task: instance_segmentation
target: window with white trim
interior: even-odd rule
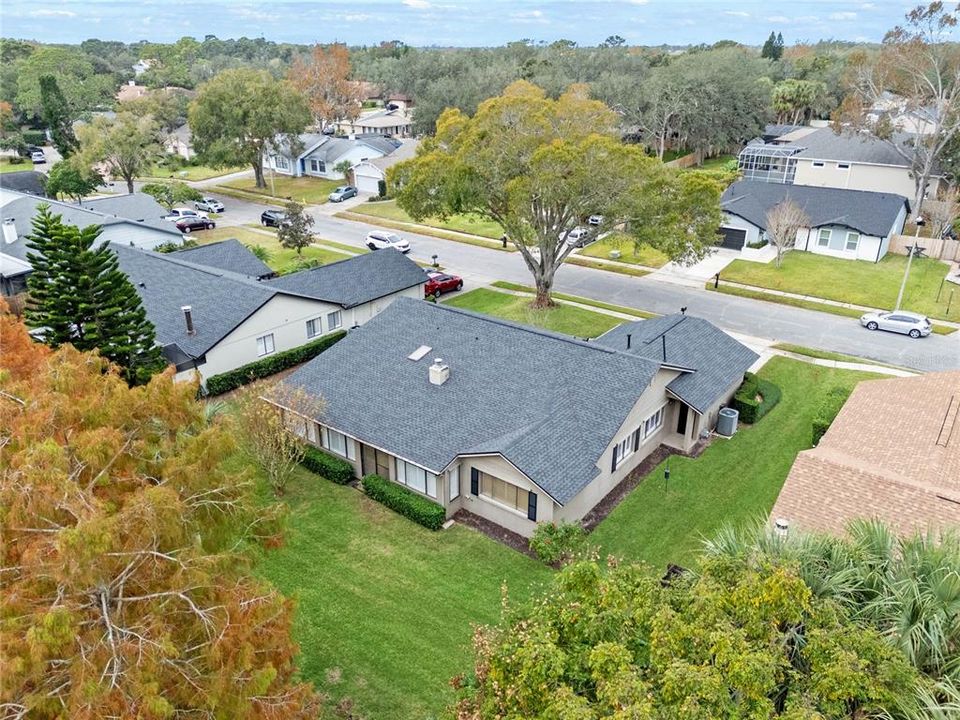
[[[274,156],[275,168],[284,170],[289,169],[290,165],[288,160],[285,156],[281,155]]]
[[[342,321],[341,311],[338,310],[327,314],[327,325],[328,331],[332,331],[341,327]]]
[[[397,458],[396,463],[397,475],[396,479],[398,483],[403,484],[412,489],[433,498],[437,498],[436,475],[427,471],[421,467]]]
[[[321,318],[316,318],[306,321],[306,333],[308,338],[312,338],[322,334],[322,323]]]
[[[853,232],[849,232],[846,234],[845,245],[845,249],[848,251],[854,252],[858,249],[860,237],[859,233]]]
[[[830,229],[823,228],[819,232],[817,243],[818,247],[828,247],[830,240],[832,232]]]
[[[321,435],[321,446],[334,453],[351,460],[355,460],[355,444],[348,438],[344,434],[330,428],[323,428]]]
[[[479,471],[479,493],[487,498],[524,514],[528,512],[530,493],[526,490],[492,475]]]
[[[256,339],[258,356],[263,356],[274,352],[275,348],[274,341],[274,334],[269,334],[264,336],[259,337]]]
[[[312,172],[321,173],[326,172],[325,162],[321,160],[311,159],[310,162],[310,168]]]
[[[451,501],[459,497],[460,493],[460,465],[456,465],[450,469],[448,473],[448,477],[450,486],[450,499]]]
[[[643,425],[644,441],[657,431],[663,424],[666,406],[661,406],[656,412],[645,420]]]
[[[613,452],[613,469],[615,470],[621,466],[623,462],[633,454],[639,429],[632,432],[615,446]]]

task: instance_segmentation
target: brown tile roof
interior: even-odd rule
[[[799,453],[770,516],[785,519],[794,527],[840,533],[856,517],[880,518],[900,531],[960,523],[960,370],[913,377],[860,382],[816,448]]]

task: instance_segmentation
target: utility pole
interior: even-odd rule
[[[919,215],[916,219],[916,229],[914,243],[910,246],[908,254],[908,261],[906,266],[904,276],[899,291],[894,311],[895,312],[900,310],[901,305],[910,270],[912,259],[916,251],[920,228],[926,223]]]

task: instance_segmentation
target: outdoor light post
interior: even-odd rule
[[[926,223],[919,215],[916,219],[916,229],[914,243],[910,246],[908,254],[908,261],[906,266],[904,276],[899,291],[894,311],[895,312],[900,310],[901,304],[909,274],[913,255],[915,254],[918,242],[919,230]]]
[[[668,486],[670,475],[670,459],[668,455],[666,465],[664,471],[664,486],[665,492],[668,488]]]

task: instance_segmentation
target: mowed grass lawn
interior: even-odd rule
[[[420,221],[415,221],[404,211],[397,206],[395,200],[379,202],[367,202],[350,208],[352,212],[398,222],[415,223],[446,230],[471,234],[494,239],[498,239],[504,234],[502,228],[496,223],[472,214],[458,215],[451,216],[444,220],[436,218],[430,218]]]
[[[26,171],[31,171],[35,169],[34,165],[30,159],[19,159],[19,162],[13,162],[13,158],[9,156],[5,156],[0,158],[0,173],[6,173]]]
[[[199,181],[204,180],[246,170],[246,166],[219,168],[201,165],[190,165],[174,169],[160,165],[154,166],[144,173],[143,177],[148,178],[167,179],[191,181]]]
[[[255,245],[265,248],[270,255],[266,262],[274,271],[282,274],[296,270],[300,259],[307,260],[319,260],[323,265],[353,257],[348,254],[313,246],[303,248],[301,258],[298,258],[296,251],[281,247],[274,233],[269,235],[244,227],[230,226],[192,233],[190,237],[201,245],[228,239],[236,239],[246,245]]]
[[[549,309],[535,309],[531,307],[532,297],[514,295],[485,288],[480,288],[448,298],[444,304],[498,317],[504,319],[582,338],[593,338],[624,322],[618,318],[577,307],[561,304]]]
[[[669,262],[669,257],[657,249],[647,244],[636,245],[629,236],[608,236],[586,246],[578,251],[580,255],[604,259],[612,259],[610,255],[611,251],[618,250],[621,254],[617,261],[654,268],[659,268]]]
[[[332,180],[310,177],[300,177],[296,178],[278,175],[272,179],[267,171],[265,175],[266,183],[266,188],[256,188],[254,176],[234,180],[223,183],[222,187],[235,189],[264,196],[267,201],[273,201],[281,205],[289,198],[305,204],[322,204],[327,202],[329,193],[337,187],[346,184],[346,180]]]
[[[688,566],[694,561],[703,538],[711,536],[725,523],[742,523],[767,517],[798,452],[811,447],[811,423],[826,392],[837,385],[852,387],[859,381],[878,375],[827,368],[776,356],[761,369],[760,376],[778,385],[782,391],[781,402],[754,426],[744,426],[729,440],[717,438],[698,459],[675,456],[669,459],[671,475],[667,484],[663,478],[666,461],[652,471],[630,495],[591,534],[591,542],[600,546],[603,553],[648,562],[658,571],[673,563]]]
[[[471,637],[474,624],[491,624],[500,619],[501,587],[507,587],[511,602],[521,601],[547,581],[552,571],[540,563],[459,524],[440,532],[429,531],[371,500],[353,488],[340,486],[302,470],[291,484],[283,500],[290,506],[282,548],[264,552],[256,571],[297,602],[293,635],[302,648],[299,664],[302,675],[330,698],[329,707],[348,697],[354,702],[355,717],[379,720],[435,718],[456,699],[447,681],[472,669]]]
[[[794,251],[787,254],[779,271],[772,262],[765,264],[736,259],[721,272],[721,279],[766,288],[807,295],[892,311],[895,304],[907,261],[907,256],[889,254],[878,263],[838,259],[805,252]],[[960,320],[960,298],[955,296],[950,315],[946,311],[951,285],[945,284],[938,303],[937,294],[950,266],[938,260],[929,258],[915,258],[911,264],[910,275],[902,303],[903,309],[925,314],[933,318]]]

